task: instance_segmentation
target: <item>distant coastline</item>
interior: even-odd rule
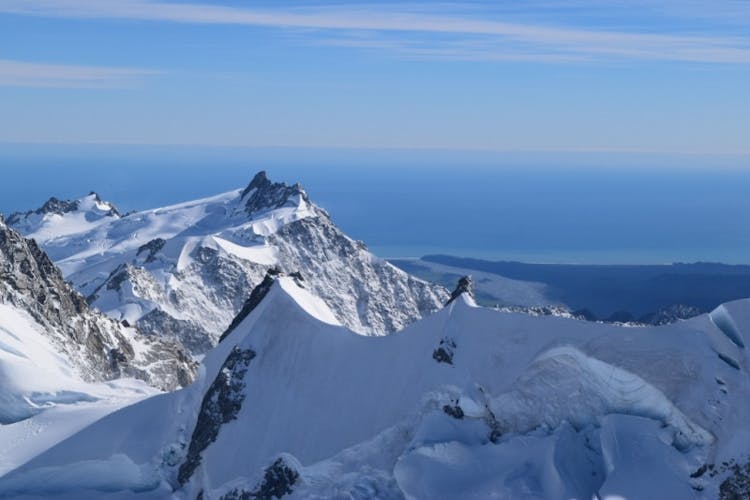
[[[750,296],[750,266],[712,263],[697,263],[661,265],[593,265],[539,264],[485,260],[444,255],[429,255],[416,260],[392,259],[393,264],[424,279],[450,286],[463,274],[475,274],[475,286],[478,292],[478,298],[484,305],[521,306],[536,306],[559,305],[581,313],[593,319],[627,321],[637,321],[671,308],[690,308],[693,313],[708,312],[722,303]]]

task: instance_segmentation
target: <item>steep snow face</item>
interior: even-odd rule
[[[589,498],[598,497],[716,498],[732,471],[717,464],[747,462],[750,381],[748,353],[735,341],[750,329],[750,300],[726,304],[720,313],[733,321],[730,335],[706,315],[676,324],[658,327],[628,328],[555,317],[533,317],[477,307],[467,293],[458,294],[445,309],[387,337],[363,337],[331,322],[331,312],[297,279],[278,276],[252,310],[205,357],[198,381],[182,391],[160,395],[112,414],[0,480],[0,495],[141,493],[151,498],[249,498],[264,491],[293,498],[486,498]],[[120,475],[105,476],[124,464],[129,472],[126,485]],[[664,477],[656,486],[642,479]],[[742,487],[741,476],[731,487]]]
[[[370,254],[362,243],[351,240],[334,225],[325,211],[312,204],[301,187],[272,182],[261,171],[246,188],[204,199],[124,216],[104,216],[86,224],[76,224],[84,210],[85,201],[72,202],[80,208],[62,215],[54,214],[41,217],[35,214],[13,219],[19,229],[34,236],[42,247],[51,254],[68,280],[87,297],[90,304],[118,320],[126,320],[146,332],[180,341],[193,353],[201,354],[214,345],[268,269],[277,266],[284,270],[303,270],[309,288],[331,306],[338,321],[359,333],[379,335],[399,330],[416,319],[439,308],[448,294],[443,288],[414,278]]]
[[[140,378],[161,389],[172,389],[189,383],[192,378],[193,365],[186,354],[179,346],[143,336],[136,331],[90,309],[83,297],[66,283],[59,271],[35,242],[24,238],[0,220],[0,304],[4,304],[7,316],[21,314],[34,324],[37,331],[43,332],[46,340],[55,350],[75,370],[76,376],[88,381],[100,381],[126,376]],[[12,325],[25,323],[15,322],[3,327],[9,338],[24,338]],[[31,362],[38,362],[32,355]]]

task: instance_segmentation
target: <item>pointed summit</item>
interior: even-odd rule
[[[255,175],[249,184],[245,189],[242,194],[242,198],[243,198],[255,189],[259,189],[258,190],[266,188],[272,184],[268,178],[265,170],[261,170]]]
[[[250,183],[242,193],[241,198],[245,210],[248,214],[252,214],[266,210],[274,210],[288,204],[294,196],[300,196],[303,201],[307,202],[309,201],[305,192],[299,184],[290,186],[285,183],[275,183],[269,180],[265,171],[260,171],[255,175]]]
[[[456,299],[465,293],[469,295],[473,301],[473,282],[471,276],[467,275],[460,278],[456,287],[452,293],[450,299],[446,302],[446,306],[452,303]]]

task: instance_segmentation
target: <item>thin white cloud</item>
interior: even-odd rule
[[[414,52],[455,54],[459,58],[478,59],[522,59],[549,62],[564,60],[606,60],[611,59],[673,61],[708,63],[750,64],[750,38],[711,35],[669,34],[545,26],[519,22],[508,22],[414,10],[394,10],[393,4],[348,7],[339,5],[326,7],[259,9],[192,3],[173,3],[145,0],[0,0],[0,13],[58,17],[122,19],[201,24],[224,24],[293,29],[308,29],[341,32],[369,31],[378,34],[382,46],[386,51],[395,38],[398,47],[412,43],[421,33],[449,37],[460,43],[469,38],[485,38],[483,51],[475,54],[445,42],[442,50],[426,47]]]
[[[133,68],[121,68],[92,66],[49,64],[14,60],[0,59],[0,86],[27,87],[97,88],[118,88],[134,86],[142,77],[157,73],[153,71]]]

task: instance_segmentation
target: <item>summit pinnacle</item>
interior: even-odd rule
[[[450,298],[445,305],[448,305],[461,295],[466,293],[473,298],[473,282],[471,276],[467,275],[460,278],[456,287],[452,293]]]

